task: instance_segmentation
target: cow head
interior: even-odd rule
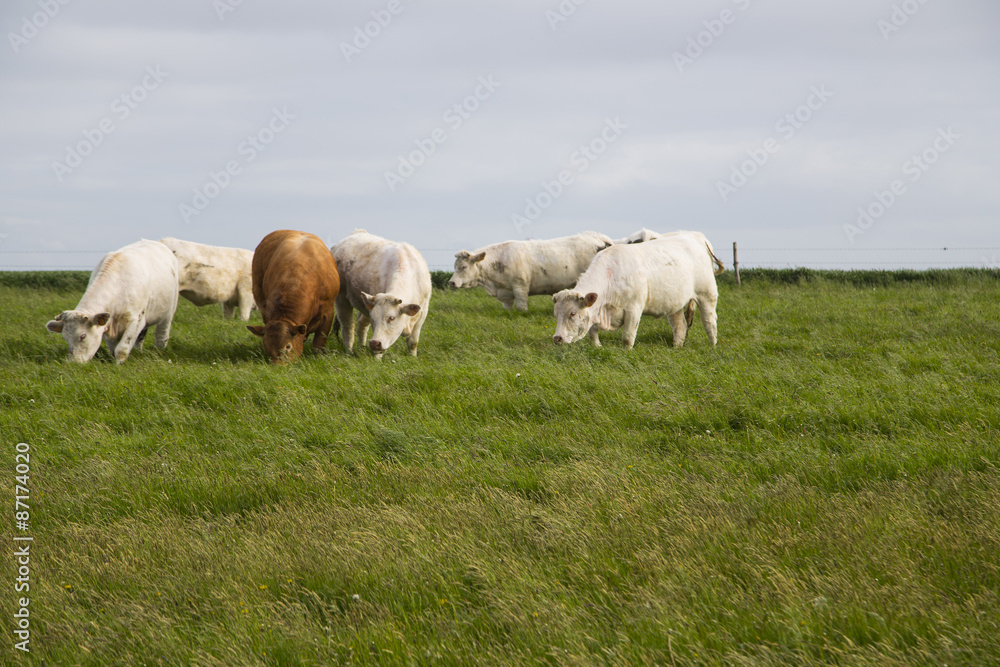
[[[579,292],[571,290],[563,290],[553,295],[554,311],[557,322],[553,342],[557,344],[570,344],[584,337],[590,330],[595,317],[592,308],[598,297],[597,293],[591,292],[584,295]]]
[[[401,335],[409,318],[416,316],[420,312],[421,306],[413,303],[404,304],[402,300],[395,297],[391,294],[381,293],[373,295],[363,292],[361,294],[372,323],[372,334],[369,343],[369,348],[376,357],[380,357]]]
[[[247,329],[262,339],[265,351],[273,364],[283,364],[296,361],[302,354],[307,332],[307,325],[295,325],[282,320],[275,320],[264,326],[256,325],[248,325]]]
[[[452,288],[473,287],[481,284],[482,276],[482,262],[485,258],[487,252],[483,251],[475,254],[472,254],[465,250],[463,250],[455,254],[456,260],[454,266],[454,272],[449,284]]]
[[[100,347],[103,335],[111,320],[110,313],[104,312],[92,315],[79,311],[71,310],[63,312],[47,323],[46,327],[49,331],[62,334],[63,338],[68,342],[70,359],[79,363],[84,363],[90,360],[96,353]]]

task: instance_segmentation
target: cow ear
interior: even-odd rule
[[[366,309],[370,311],[374,308],[374,296],[363,291],[362,290],[361,296]]]
[[[593,306],[596,301],[598,297],[597,293],[593,292],[589,292],[591,293],[586,294],[583,299],[583,303],[585,307],[589,307]]]
[[[418,314],[420,310],[420,304],[408,304],[401,309],[402,313],[409,316],[414,316]]]
[[[104,312],[94,315],[93,321],[94,326],[103,326],[107,324],[110,319],[110,313]]]
[[[63,323],[60,318],[63,316],[59,315],[56,319],[48,321],[46,325],[46,330],[57,333],[61,333],[63,329]]]
[[[265,327],[260,325],[247,325],[246,327],[248,331],[259,337],[263,337],[265,332]]]
[[[291,333],[295,336],[306,335],[307,331],[307,325],[297,325],[291,329]]]
[[[470,257],[470,261],[473,263],[477,263],[482,261],[486,257],[486,252],[482,251]]]

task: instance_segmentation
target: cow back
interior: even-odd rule
[[[266,324],[273,319],[284,319],[297,324],[308,324],[315,320],[319,311],[329,309],[331,313],[340,285],[336,262],[329,250],[318,236],[309,233],[291,230],[279,230],[266,235],[254,252],[252,263],[252,287],[255,300]]]

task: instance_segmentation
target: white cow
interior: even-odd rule
[[[614,243],[618,245],[632,244],[646,242],[658,238],[662,235],[646,228],[641,228],[641,229],[624,238],[615,240]]]
[[[456,254],[454,272],[449,284],[454,288],[482,286],[508,310],[513,306],[522,311],[527,311],[529,295],[552,294],[572,286],[598,253],[614,243],[608,236],[594,232],[586,232],[571,236],[545,240],[509,241],[487,246],[473,253],[463,250]]]
[[[156,241],[141,240],[104,256],[91,275],[87,290],[74,310],[65,311],[47,323],[46,328],[62,335],[69,345],[70,359],[84,364],[96,354],[103,337],[112,355],[118,363],[124,362],[135,344],[141,348],[148,326],[156,326],[155,342],[158,349],[164,349],[169,339],[171,325],[178,301],[178,261],[168,247]]]
[[[338,327],[343,330],[343,342],[348,352],[352,352],[355,338],[353,311],[358,309],[357,334],[361,344],[365,344],[369,326],[373,329],[371,340],[366,344],[377,359],[402,335],[406,337],[409,354],[416,357],[421,328],[427,316],[432,287],[428,266],[418,251],[410,244],[390,241],[361,230],[357,230],[331,248],[340,277],[340,290],[335,304]]]
[[[224,318],[234,317],[238,308],[241,319],[247,321],[255,304],[252,289],[251,269],[253,250],[207,245],[168,237],[159,240],[172,251],[179,261],[179,294],[197,306],[222,302]]]
[[[716,309],[718,294],[714,268],[721,267],[710,244],[701,232],[676,232],[648,242],[614,246],[600,253],[572,290],[564,290],[553,296],[554,310],[557,322],[553,343],[572,343],[589,334],[594,345],[599,346],[598,331],[622,328],[622,339],[627,350],[633,347],[641,315],[668,316],[674,333],[674,346],[682,346],[693,318],[695,305],[700,309],[702,323],[713,347],[717,340],[717,320]]]

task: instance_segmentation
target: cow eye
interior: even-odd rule
[[[394,321],[396,319],[395,316],[388,316],[387,321],[390,322]]]
[[[570,319],[571,318],[575,317],[577,313],[574,311],[569,314]]]
[[[85,334],[80,334],[79,339],[81,341],[85,340],[87,335],[84,333]]]
[[[292,346],[291,343],[287,343],[284,349],[289,352],[292,350]]]

